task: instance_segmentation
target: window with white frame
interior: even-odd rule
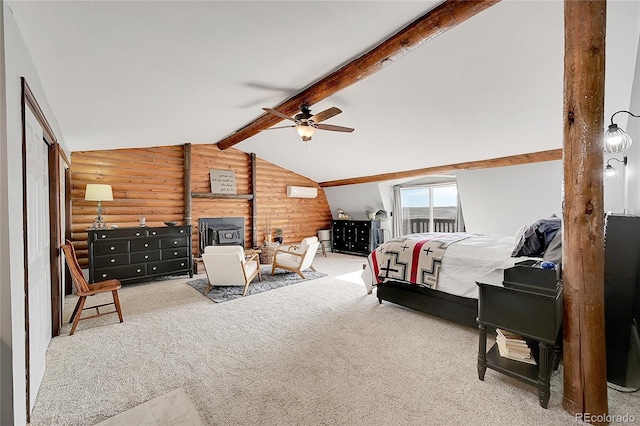
[[[439,232],[460,232],[464,230],[456,182],[450,183],[414,185],[405,187],[400,186],[395,189],[397,210],[399,214],[397,227],[399,236],[414,233]]]

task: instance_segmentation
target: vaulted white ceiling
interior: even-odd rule
[[[60,1],[9,1],[69,148],[73,151],[166,145],[215,143],[264,113],[260,108],[273,106],[366,51],[435,6],[435,1]],[[293,129],[267,130],[235,146],[314,180],[323,181],[393,172],[560,148],[562,144],[563,24],[563,1],[502,1],[452,30],[427,43],[377,73],[311,107],[313,113],[335,105],[344,111],[325,123],[354,127],[354,134],[319,131],[305,144]],[[614,111],[629,108],[640,29],[640,1],[608,0],[605,122]]]

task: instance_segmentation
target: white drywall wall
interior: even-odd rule
[[[6,108],[4,36],[4,31],[0,29],[0,283],[9,283],[10,276],[9,271],[8,256],[9,252],[8,221],[7,178],[7,155]],[[11,403],[13,386],[11,364],[11,314],[10,289],[8,284],[0,284],[0,424],[11,424],[13,420],[13,407]],[[0,3],[0,22],[4,23],[4,6]]]
[[[628,188],[628,214],[640,215],[640,118],[630,118],[625,129],[634,142],[632,146],[626,153],[628,156],[628,166],[627,170],[629,183]],[[637,115],[640,115],[640,41],[639,39],[636,58],[635,69],[635,76],[632,87],[632,91],[629,111]],[[617,117],[624,114],[619,114]]]
[[[3,62],[4,80],[4,125],[0,140],[3,152],[0,158],[0,170],[3,175],[0,187],[0,197],[3,201],[0,223],[1,234],[0,253],[3,262],[0,272],[0,305],[2,320],[0,335],[2,346],[2,373],[1,377],[2,401],[1,424],[26,424],[25,335],[23,214],[22,156],[21,77],[25,78],[49,123],[62,149],[69,153],[55,116],[49,104],[35,67],[7,2],[1,2],[2,11],[0,31],[3,32],[1,40],[4,50]],[[5,372],[5,367],[8,363],[10,371]]]
[[[338,219],[338,209],[342,209],[347,214],[351,215],[351,218],[355,220],[366,220],[367,218],[365,213],[367,210],[375,213],[377,211],[384,208],[384,204],[381,195],[378,183],[355,184],[354,185],[331,187],[325,188],[325,193],[334,219]]]
[[[539,219],[548,217],[553,214],[561,217],[562,161],[556,161],[487,169],[462,171],[457,174],[458,186],[467,232],[500,235],[514,235],[521,226],[530,224]]]

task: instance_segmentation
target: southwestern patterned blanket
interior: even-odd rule
[[[369,257],[369,264],[378,283],[388,281],[398,281],[421,284],[436,290],[443,257],[446,249],[452,244],[470,237],[470,234],[460,233],[434,233],[432,234],[412,234],[392,239],[372,252]]]

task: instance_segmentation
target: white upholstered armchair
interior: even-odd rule
[[[300,244],[290,246],[286,249],[277,249],[274,254],[271,272],[274,276],[276,268],[280,268],[295,272],[303,278],[305,278],[302,271],[307,269],[316,270],[312,265],[314,258],[320,244],[317,237],[312,237],[304,238]]]
[[[206,246],[202,258],[208,279],[208,284],[204,294],[206,295],[210,290],[212,286],[244,286],[243,296],[246,294],[249,284],[257,275],[262,282],[259,259],[257,253],[252,255],[247,258],[242,247],[238,245],[232,245],[230,246]]]

